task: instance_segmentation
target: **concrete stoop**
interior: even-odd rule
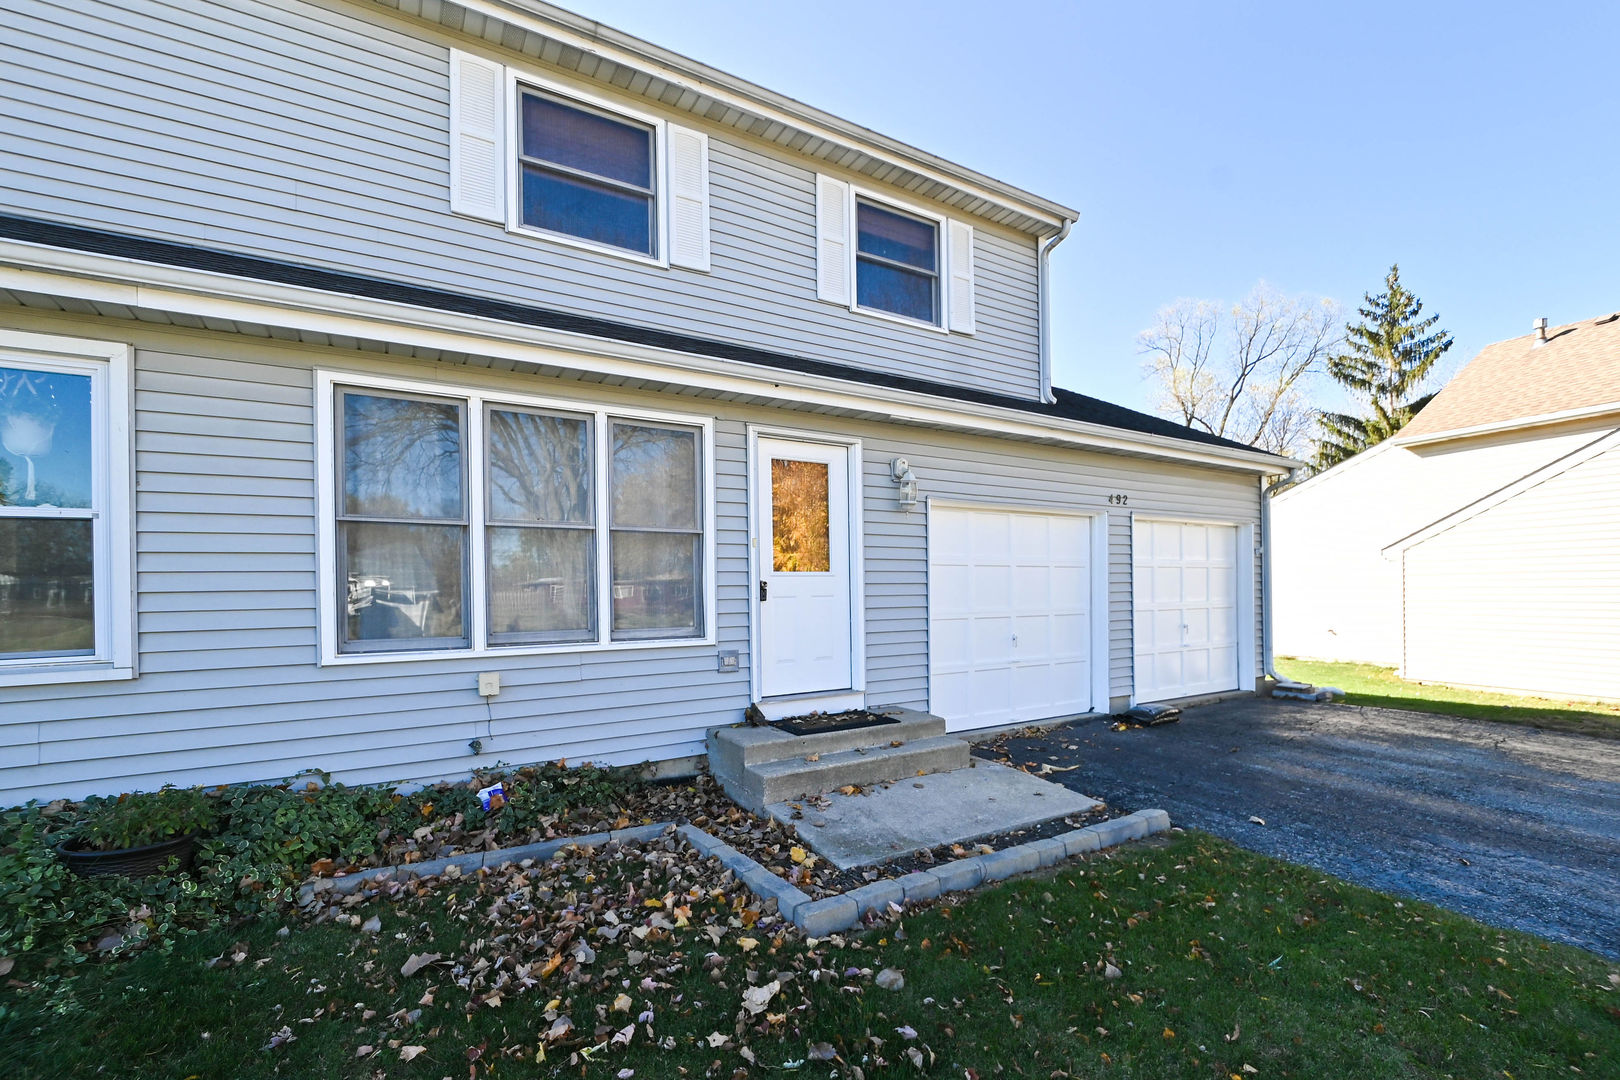
[[[964,768],[972,762],[969,744],[946,734],[944,720],[913,709],[884,710],[900,722],[844,731],[798,736],[770,727],[743,726],[711,729],[707,739],[710,772],[731,798],[752,812],[763,813],[769,804],[835,791],[847,785],[870,785]]]

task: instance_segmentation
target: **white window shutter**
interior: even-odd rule
[[[817,175],[817,271],[818,299],[844,305],[851,303],[850,260],[851,235],[850,206],[850,184],[832,177]]]
[[[468,53],[451,50],[450,111],[450,190],[452,212],[498,223],[505,223],[504,99],[505,95],[505,73],[502,65]]]
[[[670,124],[668,128],[669,258],[671,265],[703,271],[711,270],[710,250],[708,140],[706,134]]]
[[[949,290],[947,306],[950,331],[968,334],[975,333],[975,292],[973,226],[952,219],[948,224],[948,245],[947,260],[949,279]]]

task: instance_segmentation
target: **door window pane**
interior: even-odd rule
[[[42,656],[93,655],[95,650],[93,522],[86,519],[39,519],[0,517],[0,660]]]
[[[615,532],[612,537],[613,607],[613,630],[618,631],[655,630],[699,633],[697,599],[700,536],[672,533]]]
[[[349,392],[343,394],[343,514],[356,516],[394,518],[460,519],[463,515],[462,409],[455,403]]]
[[[617,422],[613,424],[612,471],[612,523],[616,527],[699,529],[697,482],[697,432]]]
[[[489,626],[491,641],[587,640],[595,636],[595,548],[593,531],[538,528],[492,527],[489,531]]]
[[[773,571],[778,572],[826,572],[830,570],[829,496],[829,467],[824,463],[775,459],[771,460]]]
[[[493,409],[488,414],[487,436],[489,449],[489,517],[493,520],[555,524],[590,524],[592,517],[591,456],[593,452],[589,420],[524,411]]]
[[[373,642],[431,639],[463,641],[466,637],[463,588],[465,528],[457,525],[417,525],[342,521],[340,525],[342,551],[346,569],[346,641]]]
[[[92,505],[93,473],[93,426],[90,376],[0,364],[0,506],[39,506],[89,509]]]

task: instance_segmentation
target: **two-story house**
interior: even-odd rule
[[[499,760],[682,761],[756,700],[773,716],[864,704],[928,708],[963,730],[1255,685],[1262,669],[1261,490],[1288,462],[1050,385],[1049,255],[1077,217],[1072,210],[537,0],[22,0],[0,41],[0,801],[179,784],[274,780],[315,766],[353,783],[450,777]]]

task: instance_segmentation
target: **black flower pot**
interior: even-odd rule
[[[77,850],[72,847],[75,841],[69,840],[55,849],[70,871],[82,877],[113,875],[132,877],[145,877],[156,873],[172,858],[179,858],[177,870],[184,871],[192,866],[194,835],[186,834],[154,844],[133,848],[104,851]]]

